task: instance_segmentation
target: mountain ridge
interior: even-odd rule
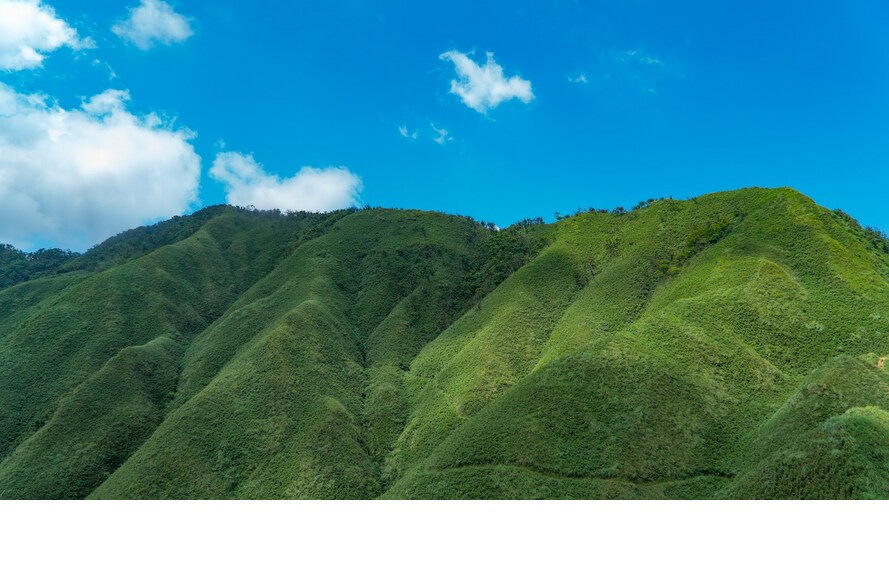
[[[889,317],[889,254],[883,237],[838,211],[825,210],[792,188],[749,188],[684,200],[656,200],[628,212],[584,211],[551,224],[528,220],[500,231],[461,217],[411,210],[355,209],[326,215],[251,212],[223,207],[116,237],[55,271],[0,290],[0,498],[686,498],[889,497],[886,380],[878,359],[889,351],[883,320]]]

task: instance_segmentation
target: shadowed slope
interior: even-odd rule
[[[304,245],[246,293],[216,323],[194,341],[185,358],[181,387],[172,412],[150,440],[93,495],[97,497],[151,497],[346,498],[374,496],[381,491],[376,460],[387,423],[384,398],[400,400],[398,390],[383,397],[386,373],[397,375],[399,361],[409,360],[420,346],[440,332],[469,302],[463,283],[467,267],[478,260],[469,248],[485,231],[467,220],[416,212],[366,211],[341,220],[328,234]],[[373,445],[364,437],[365,429],[374,433]],[[429,303],[416,304],[419,296],[435,302]]]
[[[180,347],[170,339],[163,336],[144,346],[125,348],[107,362],[97,373],[60,400],[58,408],[46,424],[12,453],[0,466],[0,493],[5,497],[44,498],[83,498],[110,475],[155,429],[160,422],[164,400],[175,387]]]
[[[107,384],[113,383],[116,366],[103,370],[107,362],[129,347],[144,345],[163,337],[183,345],[222,313],[262,271],[264,261],[256,260],[260,253],[277,252],[280,241],[276,222],[229,211],[211,220],[187,239],[159,249],[143,257],[91,276],[79,273],[37,280],[0,292],[0,301],[15,300],[30,303],[10,317],[0,317],[0,329],[7,329],[0,339],[0,458],[6,457],[59,412],[72,413],[71,400],[65,412],[62,398],[80,386],[81,392],[101,388],[109,406],[115,395]],[[44,443],[24,446],[14,461],[0,463],[0,493],[4,496],[38,496],[30,484],[35,472],[49,474],[57,470],[55,462],[41,457],[43,447],[50,446],[60,454],[75,454],[80,442],[68,439],[68,429],[48,430],[61,439],[49,445],[47,431],[37,438]],[[77,408],[83,417],[72,416],[66,422],[92,425],[97,409],[83,405]],[[62,479],[56,489],[41,488],[39,496],[71,496]],[[88,482],[108,467],[99,457],[93,462],[96,473],[76,477]],[[122,365],[120,382],[133,382],[128,366]],[[150,433],[140,424],[132,428],[142,439]],[[107,436],[98,433],[88,436],[100,440]],[[134,385],[124,385],[121,389],[139,389]],[[172,397],[173,389],[164,392],[164,397]],[[178,372],[178,356],[172,366]],[[98,431],[111,427],[99,424]],[[163,409],[165,400],[157,403]]]

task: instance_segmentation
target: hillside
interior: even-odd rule
[[[529,220],[500,231],[461,217],[420,211],[369,209],[324,214],[253,212],[220,206],[115,237],[82,255],[44,254],[38,262],[10,248],[0,248],[0,271],[11,273],[0,286],[0,498],[889,498],[889,367],[889,247],[882,236],[790,189],[751,188],[680,201],[657,200],[628,212],[586,211],[550,224]]]

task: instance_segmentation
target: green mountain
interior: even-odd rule
[[[825,210],[795,190],[752,188],[679,201],[659,199],[628,212],[584,211],[550,225],[530,219],[503,230],[462,217],[419,211],[364,209],[325,214],[258,212],[220,206],[117,236],[80,256],[51,250],[37,258],[0,246],[0,498],[889,498],[889,351],[889,242],[839,211]]]

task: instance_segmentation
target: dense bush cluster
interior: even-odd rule
[[[729,217],[723,216],[711,222],[695,225],[685,238],[684,242],[679,249],[671,253],[670,258],[658,260],[658,267],[664,274],[673,275],[677,274],[682,265],[695,255],[708,246],[717,242],[728,234],[733,225],[740,221],[741,216]]]
[[[473,299],[474,306],[478,307],[482,299],[506,279],[527,263],[547,245],[548,240],[542,227],[543,219],[525,219],[508,228],[497,231],[491,228],[481,245],[481,253],[479,264],[466,275],[467,292]]]
[[[29,253],[18,250],[10,245],[0,244],[0,289],[6,288],[45,275],[58,273],[64,265],[77,257],[77,253],[55,249],[42,249]]]
[[[835,209],[834,214],[846,224],[855,235],[880,252],[889,254],[889,240],[885,232],[871,226],[862,227],[856,219],[840,209]]]

